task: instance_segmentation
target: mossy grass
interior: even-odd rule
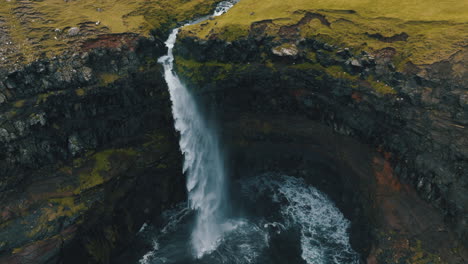
[[[243,69],[246,65],[242,64],[224,63],[215,61],[203,62],[199,62],[194,60],[186,59],[178,56],[176,57],[177,71],[185,77],[190,78],[190,81],[197,83],[202,83],[207,81],[211,81],[222,80],[226,78],[228,74],[236,70]]]
[[[115,73],[103,73],[99,75],[99,84],[103,86],[106,86],[110,84],[115,82],[116,81],[122,77]]]
[[[86,162],[90,162],[94,165],[82,171],[79,174],[79,183],[78,187],[74,191],[74,193],[78,194],[85,190],[89,189],[102,184],[107,180],[106,174],[112,169],[111,158],[115,155],[123,155],[129,157],[134,156],[138,153],[132,149],[110,149],[92,154],[87,158],[79,159],[75,160],[75,166],[82,167]]]
[[[364,50],[372,52],[387,47],[394,47],[400,54],[400,62],[405,63],[410,60],[415,64],[419,65],[430,64],[447,58],[468,44],[468,6],[465,1],[451,0],[446,1],[430,0],[392,0],[388,1],[380,0],[373,1],[361,0],[318,0],[314,1],[302,0],[292,0],[288,1],[270,0],[259,1],[253,0],[242,0],[232,8],[229,12],[202,25],[187,26],[181,35],[191,35],[202,39],[214,36],[230,41],[247,36],[252,23],[262,21],[267,21],[266,33],[277,38],[280,27],[286,25],[297,25],[300,37],[315,38],[334,45],[351,48],[357,51]],[[308,13],[320,14],[326,21],[314,18],[306,23],[297,23]],[[405,40],[383,41],[377,37],[389,38],[404,33],[409,37]]]
[[[87,0],[70,1],[56,0],[33,0],[31,1],[2,1],[0,8],[0,33],[7,36],[11,43],[4,43],[0,45],[7,45],[9,50],[16,50],[7,57],[9,63],[29,63],[42,56],[55,56],[77,47],[82,42],[87,39],[94,38],[100,34],[126,33],[130,32],[146,36],[153,30],[160,32],[165,32],[178,23],[209,13],[219,0]],[[68,34],[68,29],[77,27],[81,30],[76,34]]]

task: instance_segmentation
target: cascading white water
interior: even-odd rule
[[[164,65],[164,76],[168,86],[172,103],[172,109],[176,130],[180,132],[180,149],[184,156],[184,164],[183,169],[187,176],[187,188],[190,208],[196,211],[196,221],[192,236],[192,244],[195,257],[200,258],[206,253],[213,251],[217,246],[225,230],[226,188],[226,179],[223,161],[216,131],[208,123],[201,114],[194,99],[173,69],[174,58],[173,51],[179,29],[173,30],[166,42],[168,49],[168,54],[157,60]],[[234,2],[227,1],[219,4],[212,16],[217,16],[222,14],[232,7]],[[205,18],[195,21],[194,23],[202,22]]]

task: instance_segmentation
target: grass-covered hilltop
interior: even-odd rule
[[[209,13],[217,1],[213,0],[74,0],[3,0],[0,5],[0,67],[13,63],[24,64],[32,61],[40,57],[59,55],[65,51],[79,48],[86,39],[90,39],[102,34],[131,33],[147,36],[151,30],[161,31],[163,32],[175,26],[179,22]]]
[[[398,52],[397,66],[403,67],[406,62],[410,61],[417,65],[430,64],[447,58],[468,45],[468,5],[466,1],[454,0],[441,1],[435,0],[391,0],[387,1],[347,0],[292,0],[288,1],[274,0],[241,0],[235,7],[226,14],[206,23],[185,28],[185,33],[193,35],[203,39],[218,38],[230,41],[247,36],[260,27],[264,34],[277,38],[287,38],[294,40],[313,37],[334,45],[355,50],[365,50],[371,52],[387,47],[394,47]]]

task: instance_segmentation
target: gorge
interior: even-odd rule
[[[0,231],[0,263],[417,263],[465,263],[467,259],[467,88],[466,9],[460,1],[439,2],[407,1],[312,1],[241,0],[227,14],[222,14],[230,5],[207,0],[94,1],[9,1],[0,7],[0,92]],[[182,27],[185,23],[214,12],[217,16]]]

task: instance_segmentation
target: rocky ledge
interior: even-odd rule
[[[328,126],[336,133],[350,137],[370,147],[373,157],[358,165],[348,162],[350,174],[365,175],[361,177],[349,176],[348,180],[361,182],[360,186],[348,187],[364,197],[356,197],[363,208],[374,208],[363,215],[371,226],[369,231],[372,242],[363,252],[368,255],[367,263],[463,263],[467,261],[468,233],[467,223],[468,219],[468,89],[467,8],[457,3],[448,4],[435,1],[406,1],[400,5],[379,1],[363,4],[359,1],[307,1],[243,0],[225,15],[201,24],[184,28],[175,47],[177,70],[207,107],[206,111],[215,110],[218,114],[235,159],[246,157],[252,142],[264,142],[262,154],[274,150],[271,145],[294,141],[294,134],[286,132],[299,123],[317,122]],[[376,166],[380,169],[365,173],[356,166]],[[302,157],[290,148],[284,147],[276,151]],[[251,138],[242,137],[246,132],[235,128],[240,126],[256,135]],[[273,164],[283,164],[278,157]],[[243,126],[246,115],[249,125]],[[321,140],[311,134],[309,139]]]
[[[160,211],[185,198],[184,178],[181,174],[181,160],[171,113],[169,96],[157,58],[167,52],[162,42],[176,24],[210,12],[217,1],[129,1],[53,1],[2,1],[0,8],[0,176],[0,263],[107,263],[130,243],[144,222],[150,223],[157,221]]]

